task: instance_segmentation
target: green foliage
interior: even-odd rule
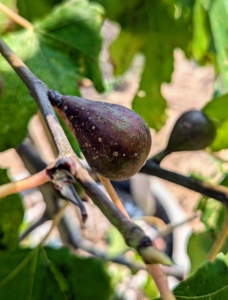
[[[0,34],[1,34],[8,29],[8,26],[9,28],[12,22],[4,13],[0,12]],[[9,8],[13,10],[15,6],[16,2],[16,0],[2,0],[1,2]]]
[[[23,214],[24,212],[21,198],[18,194],[14,194],[0,199],[0,249],[2,250],[6,249],[11,251],[17,249],[19,241],[18,234],[18,229],[22,222],[23,218]],[[6,170],[0,169],[0,185],[10,182],[6,174]]]
[[[228,106],[228,94],[226,94],[219,97],[213,98],[210,102],[206,104],[203,110],[207,115],[214,123],[217,129],[216,137],[214,141],[211,146],[210,146],[213,151],[218,151],[222,149],[228,148],[227,129],[228,131],[228,117],[225,109],[224,108]]]
[[[202,197],[199,202],[197,209],[202,211],[202,215],[201,220],[205,227],[205,230],[199,234],[193,233],[190,238],[188,244],[188,253],[191,263],[191,267],[190,274],[194,273],[201,264],[207,260],[209,253],[219,234],[223,226],[226,216],[227,210],[225,206],[221,203],[213,199],[205,197]],[[228,252],[228,241],[227,238],[221,250],[224,254]],[[226,174],[219,185],[228,186],[228,178]]]
[[[226,255],[220,253],[214,262],[207,262],[202,265],[194,274],[179,284],[174,290],[174,294],[177,300],[187,299],[190,300],[195,300],[199,299],[204,300],[221,300],[227,298],[228,286],[228,254]]]
[[[103,88],[98,60],[101,44],[100,30],[102,22],[102,9],[97,5],[92,5],[83,0],[81,1],[73,1],[58,7],[46,18],[42,21],[36,24],[34,30],[24,30],[5,35],[5,41],[29,67],[34,74],[48,85],[51,89],[55,89],[64,94],[80,94],[76,82],[81,76],[85,76],[93,80],[96,87],[100,92]],[[4,93],[0,102],[0,151],[17,146],[25,136],[27,131],[27,124],[32,115],[36,112],[37,108],[24,85],[4,59],[0,59],[0,68],[3,79],[4,89]]]
[[[49,13],[55,4],[57,4],[64,1],[60,0],[47,0],[49,1],[41,0],[37,1],[23,0],[17,0],[17,6],[19,14],[27,20],[31,22],[38,19],[43,17]]]
[[[117,22],[121,25],[121,30],[119,35],[110,48],[111,60],[114,66],[114,71],[115,75],[121,75],[128,69],[131,64],[133,57],[139,52],[143,54],[145,58],[145,62],[138,93],[136,95],[133,101],[132,106],[134,110],[144,117],[149,126],[158,130],[164,125],[166,118],[166,102],[161,94],[160,87],[163,82],[169,82],[173,71],[173,51],[175,47],[180,47],[188,54],[189,43],[191,36],[191,30],[189,23],[191,11],[191,7],[186,6],[182,8],[182,4],[176,4],[175,1],[168,2],[164,1],[136,0],[123,2],[119,0],[96,0],[105,7],[107,17]],[[176,9],[182,9],[182,13],[176,18],[175,6],[179,6]]]
[[[11,299],[9,300],[26,299],[38,300],[45,299],[61,300],[65,299],[71,300],[75,299],[86,300],[108,300],[112,292],[110,285],[110,279],[106,272],[104,264],[98,260],[91,258],[86,258],[78,257],[70,253],[69,249],[65,248],[57,249],[39,247],[32,250],[28,249],[20,249],[13,253],[6,251],[1,251],[0,256],[0,299]]]

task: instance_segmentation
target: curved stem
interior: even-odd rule
[[[0,3],[0,11],[2,12],[12,20],[16,23],[23,27],[27,29],[33,29],[33,25],[28,21],[22,17],[20,16],[15,12],[10,9],[1,2]]]
[[[217,253],[218,254],[222,247],[228,235],[228,209],[226,212],[226,217],[221,230],[218,235],[212,247],[208,256],[208,258],[211,262],[212,261],[216,258]]]
[[[34,188],[47,182],[51,180],[50,179],[48,175],[46,173],[46,169],[42,171],[24,179],[19,181],[6,184],[0,186],[0,198],[5,197],[9,195],[23,191],[29,189]]]
[[[64,212],[66,208],[69,204],[69,202],[65,202],[61,208],[59,210],[55,216],[52,223],[51,227],[47,233],[42,239],[37,247],[41,245],[48,237],[51,233],[54,227],[58,225],[62,218]]]
[[[160,164],[163,159],[172,152],[168,151],[170,150],[165,149],[161,151],[156,154],[151,158],[149,159],[152,160],[158,164]]]
[[[20,242],[22,241],[34,230],[45,222],[51,219],[47,218],[47,216],[46,211],[41,217],[39,220],[34,223],[27,229],[21,234],[20,239],[19,237]]]
[[[147,265],[148,272],[151,274],[163,300],[174,300],[176,299],[172,292],[169,288],[168,285],[167,279],[160,266],[158,265]]]
[[[102,176],[98,174],[97,175],[98,177],[108,193],[113,202],[126,218],[128,218],[132,223],[131,219],[128,214],[126,210],[118,196],[109,179]]]

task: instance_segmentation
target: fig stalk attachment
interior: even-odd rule
[[[201,111],[195,110],[191,110],[182,114],[177,120],[171,132],[168,143],[165,149],[154,156],[152,159],[159,164],[163,158],[173,152],[184,151],[189,151],[200,150],[204,149],[210,145],[213,141],[216,135],[216,130],[215,126],[211,120]]]

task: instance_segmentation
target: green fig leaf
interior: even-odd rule
[[[118,37],[112,44],[110,48],[110,54],[114,69],[114,75],[120,75],[127,71],[130,66],[135,55],[140,53],[144,56],[145,60],[139,87],[132,104],[132,108],[143,117],[149,126],[157,130],[163,126],[166,120],[166,101],[161,93],[161,84],[165,82],[170,82],[173,69],[173,52],[175,47],[179,47],[183,49],[188,56],[189,54],[189,43],[191,35],[190,27],[188,23],[191,16],[191,7],[180,2],[172,1],[151,1],[145,0],[141,1],[137,0],[132,1],[108,0],[96,0],[105,7],[107,17],[119,23],[121,27],[121,30]],[[176,17],[175,9],[180,10],[181,13]]]
[[[102,11],[99,5],[95,4],[89,4],[85,1],[72,1],[56,8],[46,19],[36,25],[34,30],[22,30],[18,32],[9,34],[3,39],[22,60],[26,63],[33,73],[52,89],[57,90],[63,94],[79,94],[78,87],[76,81],[84,75],[94,81],[96,88],[101,91],[103,87],[100,70],[98,64],[98,58],[101,46],[101,41],[100,32],[102,21]],[[31,117],[37,110],[37,106],[29,94],[27,89],[5,60],[0,57],[0,68],[3,79],[4,91],[0,103],[0,151],[17,146],[24,138],[27,132],[27,124]]]
[[[228,26],[227,20],[228,12],[228,4],[226,0],[217,0],[211,5],[209,5],[208,9],[209,17],[210,15],[211,28],[214,39],[214,44],[216,51],[216,62],[220,71],[222,80],[223,80],[223,88],[225,92],[228,92],[228,51],[227,52],[228,46],[228,40],[227,36]]]
[[[174,294],[177,300],[182,300],[186,299],[191,300],[211,300],[226,299],[228,291],[228,254],[226,255],[220,252],[212,263],[208,261],[201,266],[195,273],[185,280],[178,285],[174,290]]]
[[[24,208],[23,210],[22,200],[19,194],[15,194],[0,199],[0,249],[2,250],[6,249],[10,250],[14,250],[18,247],[19,241],[19,236],[18,231],[21,224],[23,220]],[[0,169],[0,185],[2,185],[10,182],[7,175],[6,170]]]
[[[216,127],[216,135],[215,139],[211,145],[210,148],[214,151],[219,151],[219,150],[228,148],[227,132],[228,128],[228,117],[224,108],[228,106],[228,94],[226,94],[219,97],[217,97],[213,99],[204,106],[203,111],[214,123]]]
[[[49,13],[52,10],[53,6],[63,1],[61,0],[48,0],[50,1],[42,0],[37,1],[23,0],[17,0],[17,7],[20,15],[27,20],[31,22],[38,19],[43,17]]]
[[[86,258],[78,257],[70,253],[69,248],[54,249],[47,247],[40,247],[32,250],[28,249],[19,249],[13,253],[5,251],[0,251],[0,262],[1,266],[0,273],[0,299],[8,299],[13,300],[22,299],[41,300],[39,299],[60,300],[80,299],[91,300],[108,300],[112,292],[110,284],[110,279],[106,271],[104,263],[94,258]]]

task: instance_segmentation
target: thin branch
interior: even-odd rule
[[[47,215],[46,210],[39,220],[34,223],[27,229],[21,234],[20,239],[19,237],[20,242],[24,240],[30,233],[38,227],[40,226],[47,221],[51,219],[47,217]]]
[[[33,25],[28,21],[22,17],[20,16],[15,12],[10,9],[1,2],[0,3],[0,11],[3,13],[16,23],[23,27],[27,29],[33,29]]]
[[[194,213],[193,215],[180,222],[174,223],[170,223],[163,226],[159,228],[159,232],[158,230],[157,235],[163,237],[169,235],[171,233],[177,228],[193,220],[198,217],[199,217],[199,213]]]
[[[131,219],[128,214],[126,210],[118,196],[111,183],[110,180],[98,174],[97,173],[98,177],[108,193],[113,202],[118,208],[126,218],[128,218],[132,223]]]
[[[217,253],[218,254],[222,247],[228,235],[228,211],[227,209],[226,214],[225,220],[222,227],[222,228],[217,237],[209,253],[208,258],[211,262],[212,261],[216,258]]]
[[[55,226],[57,226],[61,220],[63,216],[63,214],[66,208],[69,204],[69,202],[65,202],[61,208],[59,210],[55,216],[52,223],[51,227],[45,236],[43,237],[38,246],[43,244],[44,241],[48,238]]]
[[[69,156],[74,153],[59,122],[49,101],[47,94],[49,90],[47,86],[32,73],[27,67],[12,51],[3,41],[4,40],[0,39],[0,52],[5,58],[11,66],[20,77],[27,87],[30,93],[37,103],[44,119],[53,139],[54,142],[60,156]]]
[[[9,195],[17,193],[28,189],[34,188],[47,182],[51,180],[50,179],[46,172],[46,170],[44,170],[42,171],[24,179],[16,182],[13,182],[6,184],[0,186],[0,198],[5,197]]]
[[[213,198],[223,203],[227,206],[228,206],[228,188],[224,186],[219,186],[203,182],[197,179],[196,179],[179,174],[162,168],[155,162],[149,159],[139,172],[143,173],[161,178],[174,183],[192,190],[202,194],[211,198]]]

